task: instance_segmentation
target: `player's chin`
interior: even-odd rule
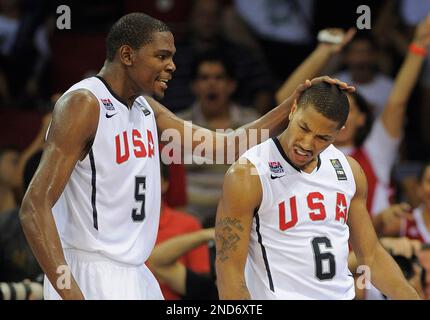
[[[166,86],[159,83],[161,82],[156,81],[155,86],[154,84],[153,91],[154,95],[158,98],[163,98],[165,96],[165,92],[167,88],[164,87]]]
[[[165,91],[161,89],[157,90],[154,90],[154,94],[157,98],[161,99],[164,98],[165,94]]]

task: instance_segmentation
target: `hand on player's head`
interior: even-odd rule
[[[328,83],[337,85],[341,90],[345,90],[350,93],[355,92],[355,87],[351,86],[350,86],[346,83],[334,78],[332,78],[328,76],[322,76],[320,77],[314,78],[311,80],[305,80],[305,82],[297,86],[291,97],[296,101],[299,99],[302,93],[313,85],[314,85],[321,82],[326,82]]]

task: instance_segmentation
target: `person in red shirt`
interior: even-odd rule
[[[163,198],[162,200],[160,214],[160,220],[156,244],[157,245],[169,239],[180,235],[197,231],[202,229],[200,222],[194,217],[185,212],[176,210],[170,207],[165,200],[163,196],[167,193],[169,186],[169,171],[167,166],[161,163],[161,189]],[[209,250],[207,244],[204,244],[194,249],[189,251],[180,258],[179,262],[183,264],[186,268],[198,273],[210,273],[209,254]],[[161,290],[165,299],[168,300],[175,300],[180,299],[180,295],[164,284],[159,281]]]
[[[420,206],[414,209],[412,213],[413,219],[403,219],[403,220],[400,226],[400,235],[405,236],[411,239],[415,239],[420,241],[423,243],[430,244],[430,161],[423,166],[418,177],[418,195],[421,201]]]

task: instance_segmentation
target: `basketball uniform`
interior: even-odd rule
[[[245,269],[245,279],[252,299],[352,299],[355,295],[353,277],[349,270],[347,261],[349,250],[348,246],[349,230],[347,223],[348,209],[356,189],[353,173],[346,158],[341,152],[331,145],[319,155],[318,164],[312,173],[307,173],[300,170],[288,159],[277,138],[267,140],[244,153],[243,157],[249,160],[255,167],[260,179],[262,188],[262,201],[255,213],[251,231],[248,256]]]
[[[99,77],[91,77],[72,86],[66,93],[81,89],[89,90],[97,99],[100,107],[100,112],[97,132],[90,151],[82,161],[78,161],[62,194],[52,209],[68,265],[86,299],[163,299],[158,283],[145,264],[154,246],[158,230],[161,194],[159,156],[157,128],[154,113],[144,97],[140,96],[135,101],[131,109],[113,92],[105,81]],[[59,296],[45,276],[44,299],[58,299]]]

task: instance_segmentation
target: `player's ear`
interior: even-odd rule
[[[292,107],[290,111],[289,118],[289,120],[290,122],[294,114],[297,110],[298,106],[297,108],[297,100],[296,101],[295,99]]]
[[[123,45],[118,49],[118,53],[120,61],[127,66],[131,66],[133,63],[135,55],[135,51],[128,45]]]

